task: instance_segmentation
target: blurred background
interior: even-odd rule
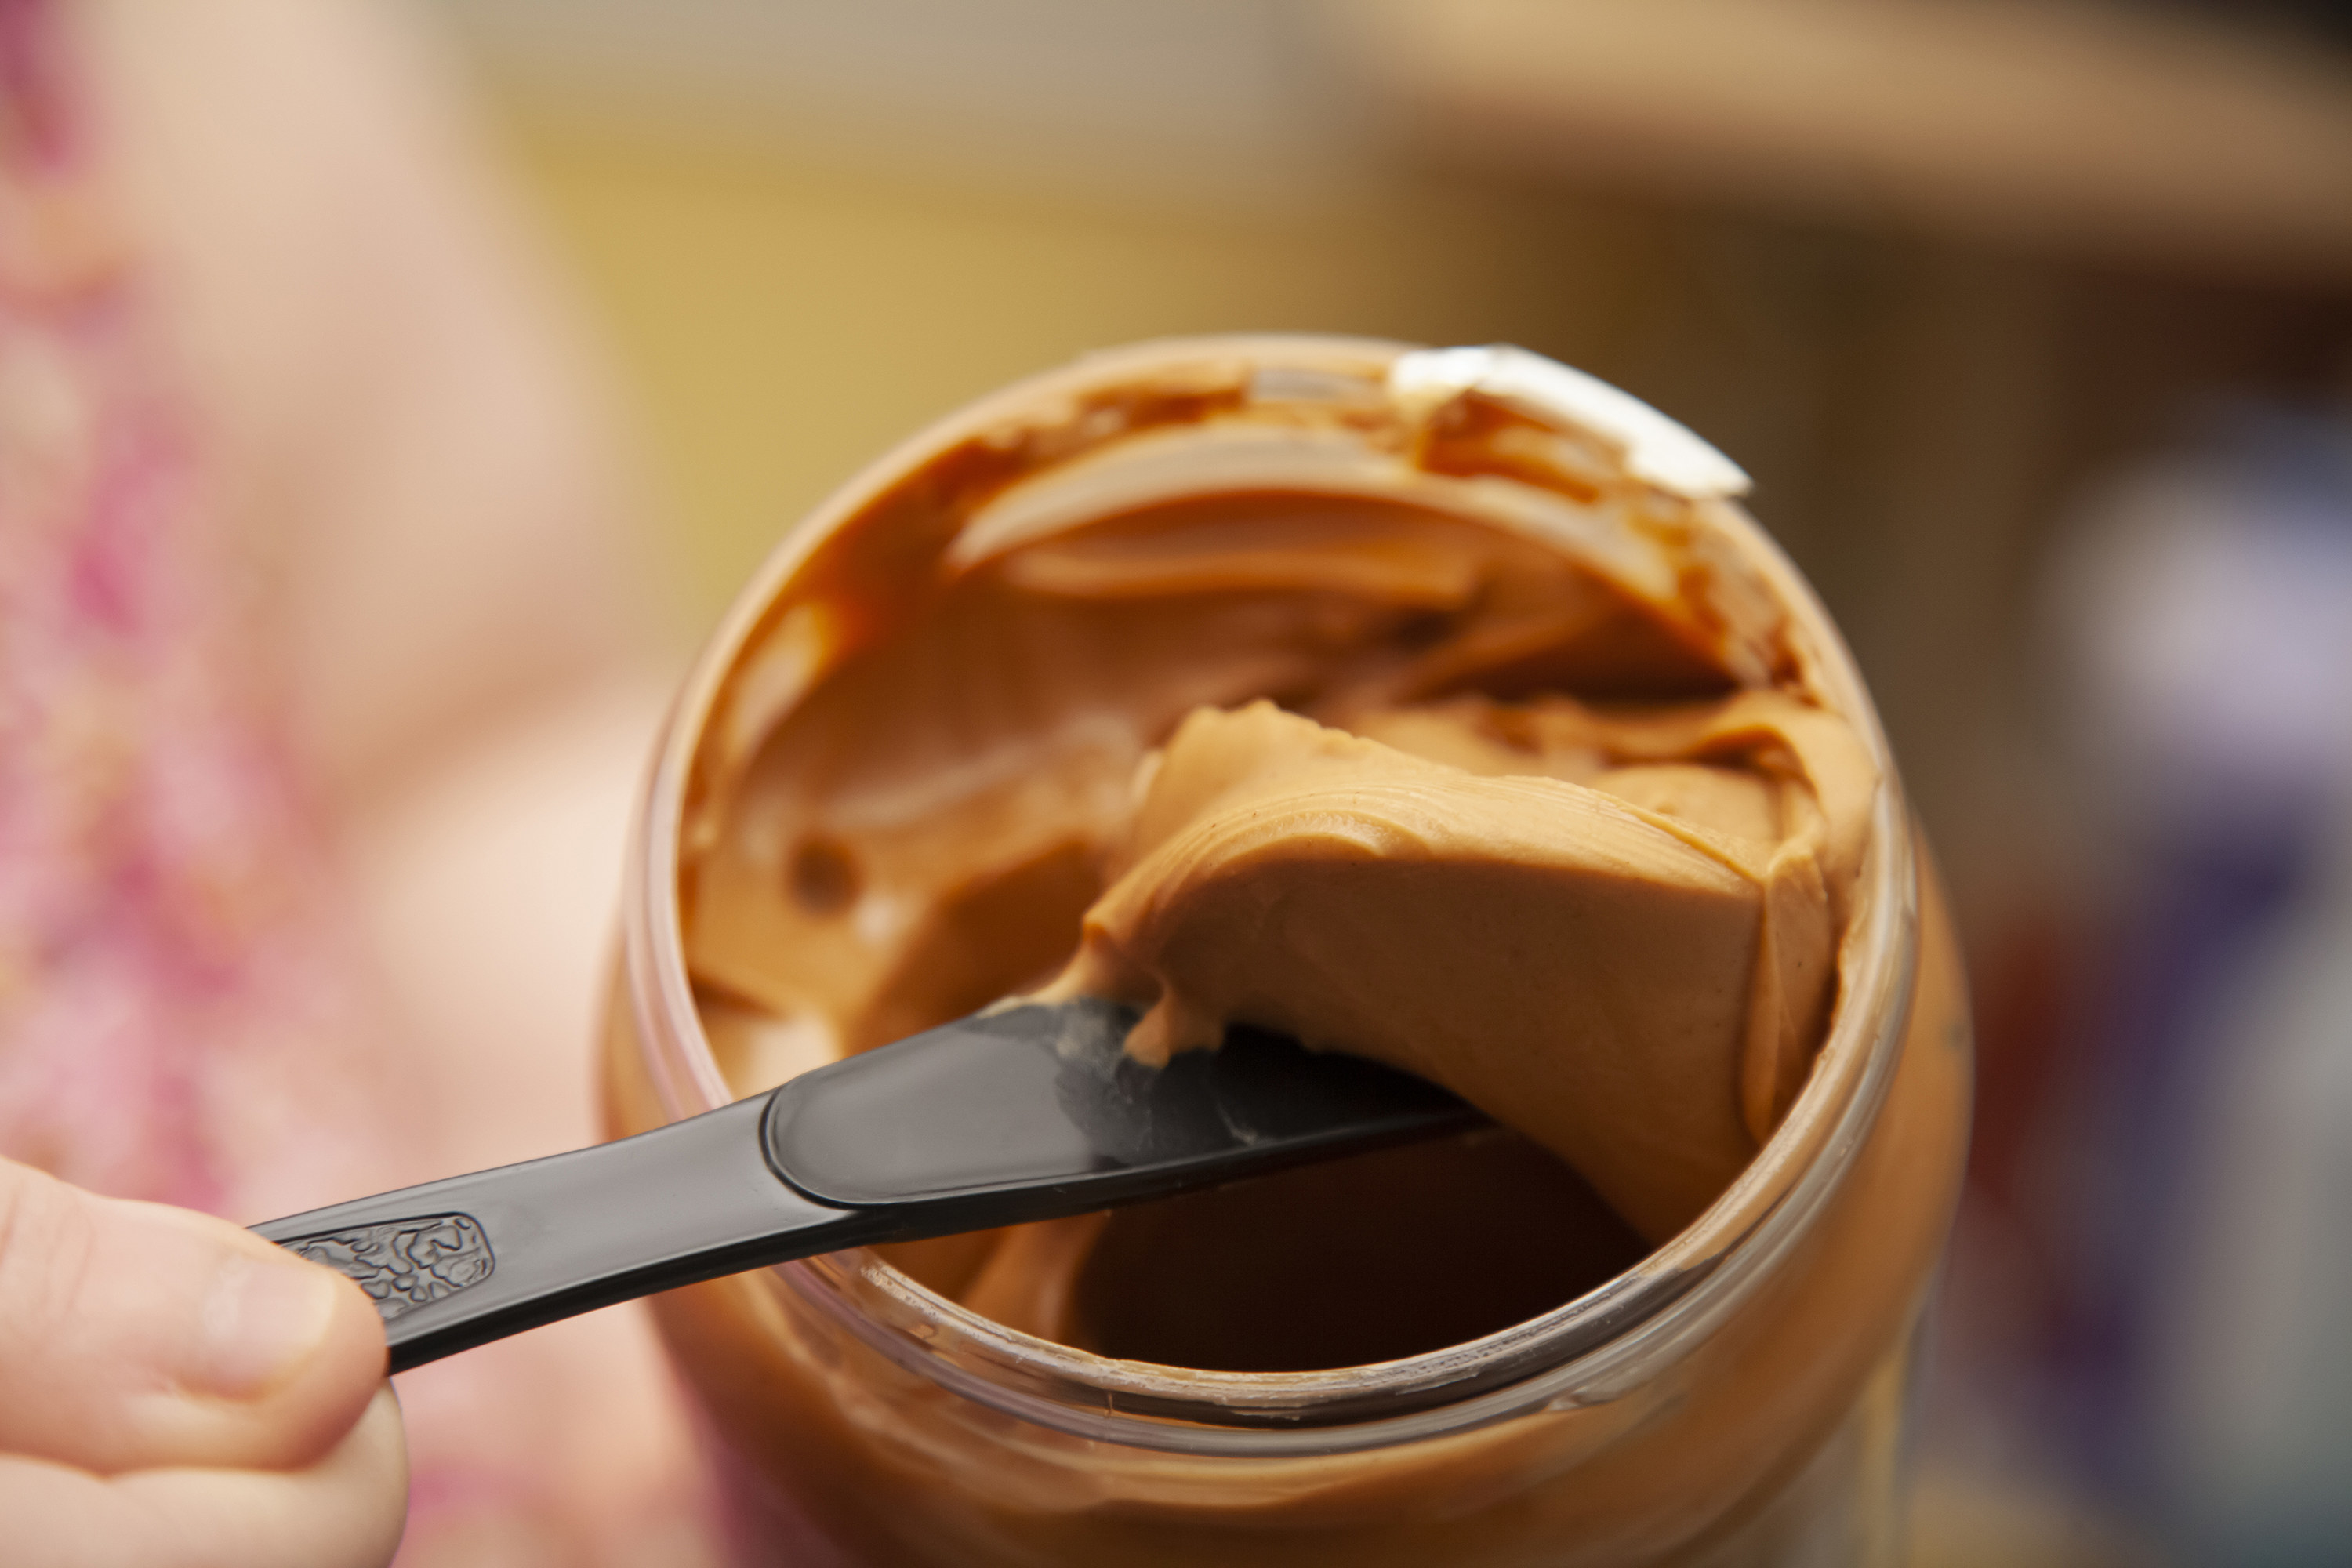
[[[973,395],[1091,348],[1161,334],[1266,329],[1524,345],[1597,374],[1685,421],[1756,476],[1752,508],[1816,583],[1861,657],[1956,898],[1970,959],[1981,1058],[1974,1153],[1921,1415],[1918,1564],[2352,1563],[2352,6],[2344,0],[384,0],[186,8],[63,0],[100,67],[198,397],[210,401],[236,506],[356,521],[312,562],[283,665],[337,811],[373,957],[461,1134],[434,1159],[480,1163],[561,1148],[590,1126],[586,1090],[542,1113],[588,1037],[627,792],[667,683],[763,552],[822,494],[903,436]],[[567,1327],[507,1350],[527,1398],[418,1380],[404,1389],[424,1465],[407,1563],[584,1563],[586,1547],[522,1546],[472,1479],[525,1448],[578,1481],[566,1443],[633,1426],[565,1367],[611,1356]],[[367,405],[293,394],[304,355],[398,391]],[[492,1408],[549,1414],[528,1443],[487,1447]],[[601,1549],[600,1563],[694,1561],[675,1531],[667,1549]],[[665,1408],[649,1348],[634,1341],[646,1409]],[[657,1459],[605,1462],[615,1495]],[[575,1512],[544,1485],[546,1531]]]
[[[1755,474],[1754,509],[1822,589],[1871,678],[1958,900],[1971,955],[1982,1060],[1973,1177],[1950,1266],[1922,1439],[1921,1563],[2352,1562],[2352,9],[2337,0],[2238,4],[1948,0],[1367,0],[881,1],[853,6],[752,0],[440,0],[431,8],[613,363],[649,462],[681,626],[703,626],[793,519],[886,445],[970,396],[1092,347],[1159,334],[1274,328],[1528,346],[1612,380],[1692,425]]]

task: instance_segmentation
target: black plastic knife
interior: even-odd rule
[[[1237,1027],[1219,1050],[1180,1053],[1164,1068],[1143,1066],[1121,1048],[1136,1014],[1109,1002],[1084,999],[986,1012],[803,1074],[772,1091],[626,1140],[348,1202],[256,1226],[257,1233],[358,1280],[383,1316],[394,1373],[553,1321],[652,1292],[819,1253],[1090,1212],[1482,1124],[1482,1114],[1426,1081],[1346,1054],[1310,1051],[1285,1037]]]

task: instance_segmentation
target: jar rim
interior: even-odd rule
[[[1746,477],[1689,432],[1612,388],[1519,349],[1432,350],[1374,340],[1294,335],[1161,340],[1089,357],[1006,388],[915,435],[844,486],[782,539],[721,622],[673,705],[638,804],[624,896],[624,961],[640,1047],[665,1113],[676,1121],[733,1099],[703,1030],[688,976],[677,889],[681,842],[698,785],[698,760],[730,672],[770,627],[768,611],[813,548],[900,475],[1019,413],[1150,377],[1240,361],[1294,391],[1302,377],[1376,371],[1390,395],[1426,395],[1432,383],[1507,399],[1516,410],[1585,435],[1631,407],[1635,425],[1598,430],[1622,463],[1696,502],[1811,642],[1817,683],[1853,726],[1880,775],[1844,942],[1839,993],[1810,1078],[1758,1154],[1696,1219],[1628,1270],[1549,1312],[1475,1340],[1374,1365],[1278,1373],[1210,1372],[1108,1358],[1003,1327],[924,1287],[865,1248],[779,1266],[767,1275],[898,1363],[1000,1412],[1089,1439],[1180,1452],[1285,1457],[1356,1451],[1471,1429],[1539,1409],[1602,1403],[1640,1385],[1696,1348],[1768,1278],[1840,1189],[1887,1095],[1909,1010],[1918,942],[1917,887],[1908,817],[1885,737],[1853,658],[1813,592],[1774,542],[1732,500]]]

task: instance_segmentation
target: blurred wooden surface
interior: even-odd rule
[[[1326,12],[1350,39],[1372,96],[1423,145],[1501,165],[1548,170],[1613,187],[1823,214],[1887,227],[2036,244],[2083,254],[2352,287],[2352,58],[2321,46],[2111,5],[1978,0],[1364,0]]]

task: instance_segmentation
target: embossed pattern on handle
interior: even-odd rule
[[[306,1258],[343,1273],[362,1287],[387,1324],[416,1308],[439,1300],[490,1278],[497,1263],[482,1228],[470,1215],[451,1213],[361,1226],[288,1239],[280,1244]]]
[[[388,1370],[395,1373],[501,1336],[658,1290],[892,1235],[887,1224],[805,1197],[780,1178],[768,1163],[760,1131],[769,1097],[761,1095],[628,1139],[368,1196],[276,1219],[253,1227],[261,1237],[353,1279],[372,1298],[384,1326]]]

